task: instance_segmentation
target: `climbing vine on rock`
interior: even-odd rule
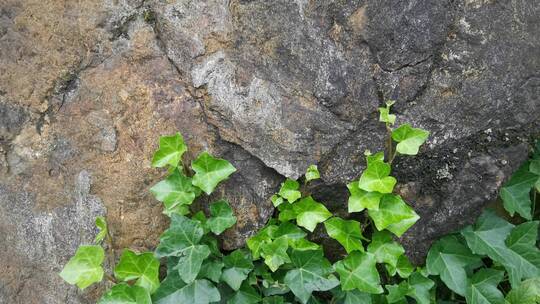
[[[164,304],[181,303],[199,304],[216,303],[244,304],[257,303],[269,304],[292,303],[435,303],[439,300],[473,303],[540,303],[540,253],[537,246],[538,221],[532,221],[536,216],[534,191],[540,190],[540,151],[514,175],[500,192],[505,207],[511,215],[518,214],[526,220],[516,226],[489,211],[485,212],[474,225],[467,227],[457,234],[447,236],[435,243],[429,252],[426,267],[416,267],[411,264],[397,238],[404,234],[420,217],[394,190],[397,180],[391,175],[392,163],[397,156],[416,155],[430,132],[404,124],[394,129],[396,117],[391,111],[392,101],[380,110],[380,121],[385,123],[388,133],[385,151],[376,153],[365,152],[366,167],[359,177],[349,183],[348,216],[338,217],[308,192],[307,184],[321,177],[316,166],[310,166],[302,180],[286,179],[271,200],[276,209],[275,216],[246,242],[246,247],[229,252],[220,251],[218,236],[237,223],[234,211],[226,200],[220,199],[210,204],[208,212],[192,210],[191,204],[201,195],[209,195],[236,170],[228,161],[203,152],[189,166],[181,160],[187,148],[181,135],[163,136],[151,162],[154,167],[167,169],[168,175],[150,189],[155,198],[163,203],[165,214],[170,217],[170,227],[164,231],[154,252],[139,253],[128,249],[123,251],[111,275],[104,270],[103,264],[107,256],[114,259],[110,234],[104,218],[96,218],[96,225],[100,230],[92,245],[81,245],[59,275],[66,281],[83,289],[106,278],[113,285],[102,297],[98,303]],[[313,241],[312,234],[318,228],[342,246],[337,259],[330,260],[325,254],[324,246]],[[167,270],[160,273],[160,261]]]

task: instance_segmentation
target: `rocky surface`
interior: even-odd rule
[[[163,172],[150,168],[150,159],[159,135],[181,131],[191,148],[188,160],[204,149],[230,160],[239,170],[215,195],[229,198],[239,218],[238,226],[223,238],[223,247],[233,248],[264,224],[273,211],[268,199],[285,176],[298,178],[311,163],[319,166],[323,177],[311,190],[334,210],[344,209],[346,198],[344,183],[356,177],[363,168],[363,150],[378,150],[385,131],[377,121],[377,107],[386,99],[395,98],[399,120],[429,130],[432,135],[418,157],[396,159],[398,190],[415,208],[422,218],[401,240],[414,260],[420,263],[432,240],[473,221],[484,206],[495,199],[499,187],[527,156],[530,141],[540,135],[540,33],[540,7],[532,1],[444,0],[269,1],[259,0],[120,0],[116,1],[0,0],[0,244],[0,303],[92,303],[100,292],[99,288],[79,292],[63,283],[56,274],[80,244],[92,241],[94,216],[106,213],[117,248],[152,249],[166,223],[161,207],[147,192]]]

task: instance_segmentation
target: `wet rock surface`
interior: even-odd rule
[[[190,146],[188,161],[204,149],[229,160],[239,169],[210,199],[225,196],[236,210],[239,224],[222,238],[222,246],[232,250],[263,225],[273,212],[269,198],[285,176],[299,178],[310,164],[318,164],[323,178],[313,186],[314,195],[335,211],[346,208],[346,184],[364,169],[363,150],[379,150],[386,130],[377,121],[377,108],[387,98],[397,99],[398,120],[429,130],[432,136],[417,158],[396,158],[397,191],[421,214],[421,219],[401,240],[415,262],[421,263],[432,240],[472,222],[484,206],[496,199],[498,188],[527,156],[532,138],[540,136],[540,34],[540,8],[532,1],[421,0],[395,1],[275,1],[251,0],[170,1],[160,0],[118,1],[0,0],[0,244],[0,303],[93,303],[100,292],[99,287],[81,292],[61,282],[56,274],[81,243],[92,242],[94,216],[106,214],[114,240],[114,248],[153,249],[167,223],[160,205],[147,191],[164,173],[149,166],[159,135],[181,131]],[[197,202],[203,209],[208,201]]]

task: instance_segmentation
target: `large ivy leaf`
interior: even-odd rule
[[[290,262],[290,258],[287,254],[287,250],[289,241],[287,237],[283,235],[283,237],[278,238],[270,243],[266,243],[262,245],[261,250],[262,248],[262,255],[265,261],[265,264],[269,267],[272,272],[274,272],[282,265]]]
[[[184,282],[189,283],[193,282],[199,273],[202,266],[203,261],[210,255],[210,248],[206,245],[190,245],[177,253],[178,258],[178,264],[173,268],[179,271],[180,276]]]
[[[145,288],[151,294],[155,292],[159,286],[159,262],[152,253],[146,253],[138,254],[128,249],[123,251],[118,264],[115,268],[114,271],[116,278],[122,281],[126,281],[137,280],[136,285]]]
[[[220,301],[221,297],[219,291],[212,283],[207,280],[197,280],[181,288],[175,292],[165,297],[158,300],[155,304],[176,304],[180,303],[199,304],[207,304]]]
[[[97,216],[95,220],[95,224],[99,231],[94,240],[94,243],[100,243],[108,234],[108,228],[107,223],[104,217],[102,216]]]
[[[293,209],[296,214],[296,219],[298,225],[303,227],[312,232],[315,228],[317,224],[323,222],[327,219],[332,216],[332,215],[323,204],[317,202],[310,196],[302,199],[294,204],[293,205]]]
[[[285,283],[299,300],[303,303],[307,303],[313,291],[326,291],[338,285],[339,283],[335,277],[330,275],[332,271],[332,267],[328,261],[323,255],[322,250],[311,250],[301,251],[293,250],[291,254],[291,260],[294,268],[288,271],[284,279]]]
[[[306,181],[307,182],[311,181],[312,180],[318,179],[320,178],[320,174],[316,165],[310,165],[307,170],[305,175]]]
[[[327,232],[330,237],[337,240],[346,250],[348,254],[349,253],[356,250],[360,251],[364,251],[361,240],[363,237],[361,233],[360,224],[359,222],[352,220],[344,220],[338,217],[333,217],[324,223]]]
[[[235,291],[239,289],[243,281],[246,279],[253,268],[252,260],[250,255],[246,250],[238,249],[223,258],[224,265],[225,267],[222,274],[222,280],[230,286]]]
[[[441,280],[453,291],[460,295],[465,296],[467,288],[468,277],[464,267],[480,263],[480,257],[473,254],[468,247],[461,243],[457,237],[453,235],[442,238],[433,245],[429,250],[426,262],[428,272],[432,275],[440,275]]]
[[[343,304],[372,304],[372,297],[370,294],[366,293],[356,290],[349,290],[351,291],[342,292],[343,296],[342,294],[341,300],[336,303]]]
[[[172,167],[177,167],[181,160],[182,155],[187,151],[187,147],[181,134],[177,132],[177,134],[170,136],[161,136],[159,142],[159,148],[153,156],[152,163],[152,167],[163,167],[168,165]]]
[[[104,273],[101,265],[104,259],[104,251],[102,247],[97,245],[82,245],[77,250],[75,254],[68,262],[60,273],[59,275],[67,282],[73,285],[77,285],[80,289],[84,289],[94,283],[99,282],[102,280]]]
[[[507,294],[506,299],[510,304],[536,304],[540,303],[540,276],[535,278],[529,279],[521,282],[518,287],[514,288]]]
[[[409,124],[403,124],[398,128],[392,131],[392,139],[398,143],[396,147],[396,151],[401,154],[410,155],[415,155],[419,152],[419,147],[426,141],[429,135],[428,131],[416,128],[412,128]]]
[[[98,304],[152,304],[152,301],[149,292],[145,289],[139,286],[131,286],[125,283],[121,283],[114,286],[107,292],[103,296],[99,301]]]
[[[192,220],[182,215],[172,214],[170,227],[160,236],[160,243],[156,249],[156,256],[159,258],[167,256],[176,256],[181,255],[181,252],[188,247],[192,246],[199,243],[204,233],[201,223],[196,220]]]
[[[400,196],[391,194],[387,194],[382,197],[378,210],[369,210],[368,213],[373,220],[376,227],[379,231],[386,229],[392,232],[399,237],[415,223],[419,218],[415,211],[408,205],[404,202]]]
[[[539,176],[528,171],[528,163],[519,168],[512,176],[510,180],[501,188],[500,193],[505,209],[513,216],[516,212],[526,219],[530,220],[532,219],[531,208],[532,203],[530,197],[531,188],[532,188],[538,180]]]
[[[278,206],[279,213],[279,217],[278,218],[280,222],[284,222],[296,219],[297,215],[293,207],[293,204],[282,204]]]
[[[252,287],[248,284],[244,282],[240,288],[234,295],[232,298],[227,301],[227,304],[252,304],[259,303],[262,299],[260,294]]]
[[[176,168],[166,179],[153,186],[150,190],[156,199],[164,203],[167,213],[170,214],[179,205],[190,205],[196,197],[200,194],[200,190],[192,185],[192,180],[183,174]]]
[[[399,258],[403,255],[405,251],[403,247],[392,239],[392,235],[385,231],[376,231],[372,237],[372,241],[368,247],[368,252],[372,253],[375,257],[377,263],[384,263],[396,269]]]
[[[341,287],[344,291],[357,289],[357,290],[369,293],[378,294],[382,293],[383,289],[380,285],[380,278],[376,266],[376,257],[372,254],[363,252],[355,251],[351,253],[344,259],[335,263],[334,268],[340,277]]]
[[[207,278],[215,282],[215,283],[219,283],[222,274],[222,270],[224,266],[224,263],[220,260],[215,260],[209,259],[204,261],[199,272],[198,277],[199,278]]]
[[[271,235],[273,239],[275,239],[286,236],[289,239],[301,239],[305,237],[306,233],[300,228],[294,224],[290,222],[283,222],[274,230],[272,230],[272,234]]]
[[[233,173],[236,171],[235,167],[230,164],[227,160],[213,157],[205,151],[201,153],[198,157],[192,164],[192,169],[196,172],[193,177],[192,184],[198,187],[207,194],[211,194],[217,185],[222,181],[228,178]]]
[[[531,233],[529,229],[522,228],[516,229],[511,239],[513,241],[507,245],[505,241],[507,237],[515,229],[513,225],[495,215],[492,211],[485,211],[479,218],[474,226],[469,226],[463,229],[461,233],[465,238],[469,247],[474,253],[487,255],[493,260],[503,265],[508,272],[511,285],[515,288],[523,278],[530,278],[540,276],[540,258],[538,250],[535,246],[523,246],[527,241],[517,241],[523,238],[519,234],[526,233]],[[537,232],[532,232],[535,237]],[[525,237],[526,240],[531,237]]]
[[[389,175],[391,171],[391,166],[378,158],[370,157],[368,155],[368,160],[367,167],[362,174],[358,182],[358,187],[365,191],[372,192],[387,193],[391,193],[397,181],[394,177],[390,176]]]
[[[156,292],[152,296],[152,302],[155,303],[159,300],[166,297],[175,292],[183,287],[187,284],[182,280],[178,271],[173,269],[177,263],[177,259],[173,257],[169,257],[167,260],[167,275],[165,279],[160,283],[159,287]]]
[[[294,202],[301,197],[301,193],[302,192],[298,191],[299,187],[299,183],[297,181],[287,178],[282,184],[280,190],[278,194],[282,197],[286,199],[289,203],[293,203]]]
[[[207,225],[214,234],[218,235],[227,229],[233,226],[236,222],[236,218],[233,213],[233,211],[228,202],[224,200],[220,200],[211,204],[210,207],[211,218],[208,218]]]
[[[382,193],[376,192],[370,192],[362,190],[358,186],[358,180],[347,184],[350,194],[348,201],[348,213],[364,211],[362,210],[366,209],[373,210],[378,210],[380,201],[383,195]]]
[[[497,286],[504,277],[504,272],[492,269],[482,269],[473,275],[473,276],[467,290],[466,297],[467,303],[472,304],[506,304],[503,294],[497,288]]]

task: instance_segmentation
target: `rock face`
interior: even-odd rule
[[[99,288],[80,292],[62,282],[56,274],[80,244],[92,241],[94,217],[106,214],[117,248],[153,249],[166,223],[161,207],[147,191],[163,173],[149,167],[158,136],[181,131],[191,148],[188,160],[204,149],[229,160],[240,170],[211,197],[227,197],[237,212],[239,224],[222,238],[225,249],[240,246],[245,238],[261,227],[274,211],[268,199],[285,176],[299,178],[310,164],[318,164],[323,179],[313,187],[314,194],[336,211],[346,207],[345,183],[358,176],[364,166],[363,151],[380,149],[385,130],[377,120],[377,108],[387,98],[397,99],[398,120],[431,131],[430,139],[417,158],[397,158],[395,174],[400,182],[398,190],[422,217],[401,240],[414,260],[420,264],[432,240],[472,222],[484,206],[495,199],[499,187],[527,156],[532,138],[540,136],[540,7],[532,1],[444,0],[269,1],[259,0],[122,0],[118,1],[0,0],[0,245],[0,303],[92,303],[100,293]]]

